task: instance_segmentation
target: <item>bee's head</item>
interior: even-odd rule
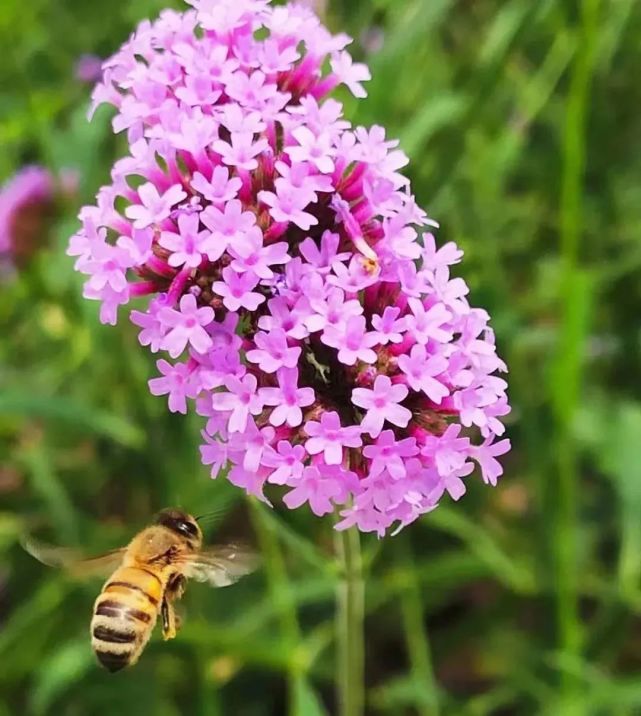
[[[163,526],[191,541],[196,541],[199,545],[202,541],[202,532],[195,518],[191,515],[181,510],[171,508],[163,510],[159,513],[156,519],[156,524]]]

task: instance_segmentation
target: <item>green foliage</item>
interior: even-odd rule
[[[462,268],[475,302],[491,311],[501,352],[510,367],[513,452],[496,491],[473,481],[464,500],[443,506],[395,539],[363,539],[367,572],[367,678],[369,713],[380,715],[633,714],[641,712],[641,392],[640,388],[641,224],[641,88],[637,77],[641,56],[641,5],[633,0],[335,0],[329,4],[327,24],[351,33],[374,75],[366,102],[345,97],[347,113],[356,123],[385,125],[413,158],[409,170],[418,202],[441,222],[440,241],[456,240],[467,252]],[[138,20],[179,0],[3,0],[0,4],[0,180],[29,160],[81,172],[80,190],[55,228],[53,243],[24,274],[0,289],[0,714],[38,716],[222,714],[316,716],[335,713],[333,607],[335,580],[331,525],[300,512],[250,505],[224,480],[211,481],[198,459],[199,420],[168,415],[163,401],[147,394],[153,363],[130,326],[102,327],[93,304],[84,300],[64,248],[80,205],[93,196],[123,144],[109,132],[109,112],[100,111],[91,125],[84,120],[89,90],[72,76],[78,54],[114,52]],[[261,546],[264,568],[229,591],[192,587],[186,596],[187,619],[178,639],[165,645],[156,636],[136,668],[113,677],[98,669],[89,651],[88,620],[99,583],[78,584],[34,562],[18,547],[21,533],[36,529],[57,542],[99,552],[124,543],[158,509],[175,503],[201,513],[224,505],[225,517],[211,530],[210,539],[246,538]],[[385,36],[383,49],[368,53],[367,40],[379,29]]]

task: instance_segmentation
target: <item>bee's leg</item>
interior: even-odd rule
[[[185,578],[181,575],[176,575],[170,582],[168,586],[168,590],[170,590],[172,596],[172,600],[181,599],[185,592],[186,582]]]
[[[174,638],[176,635],[176,625],[175,612],[173,606],[169,600],[165,597],[162,602],[161,608],[162,624],[162,633],[164,641]]]
[[[184,593],[185,581],[182,575],[178,575],[169,581],[164,593],[161,609],[163,632],[163,639],[166,640],[174,638],[180,626],[180,620],[175,611],[173,602],[181,598]]]

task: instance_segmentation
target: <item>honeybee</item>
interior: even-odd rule
[[[110,574],[95,602],[90,626],[92,647],[100,664],[110,672],[116,672],[137,662],[154,629],[157,619],[161,619],[163,640],[175,638],[179,626],[173,603],[182,597],[188,579],[208,583],[214,587],[228,586],[255,569],[257,562],[256,554],[247,548],[232,545],[203,548],[203,535],[197,519],[178,509],[166,509],[159,513],[154,523],[136,534],[126,547],[89,559],[76,559],[69,550],[47,546],[29,538],[24,541],[24,548],[44,565],[64,567],[79,576]]]

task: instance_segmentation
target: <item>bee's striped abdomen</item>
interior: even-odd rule
[[[113,574],[96,601],[91,626],[92,646],[100,663],[112,673],[136,662],[151,634],[156,621],[164,589],[163,580],[150,570],[134,567],[122,567]]]

